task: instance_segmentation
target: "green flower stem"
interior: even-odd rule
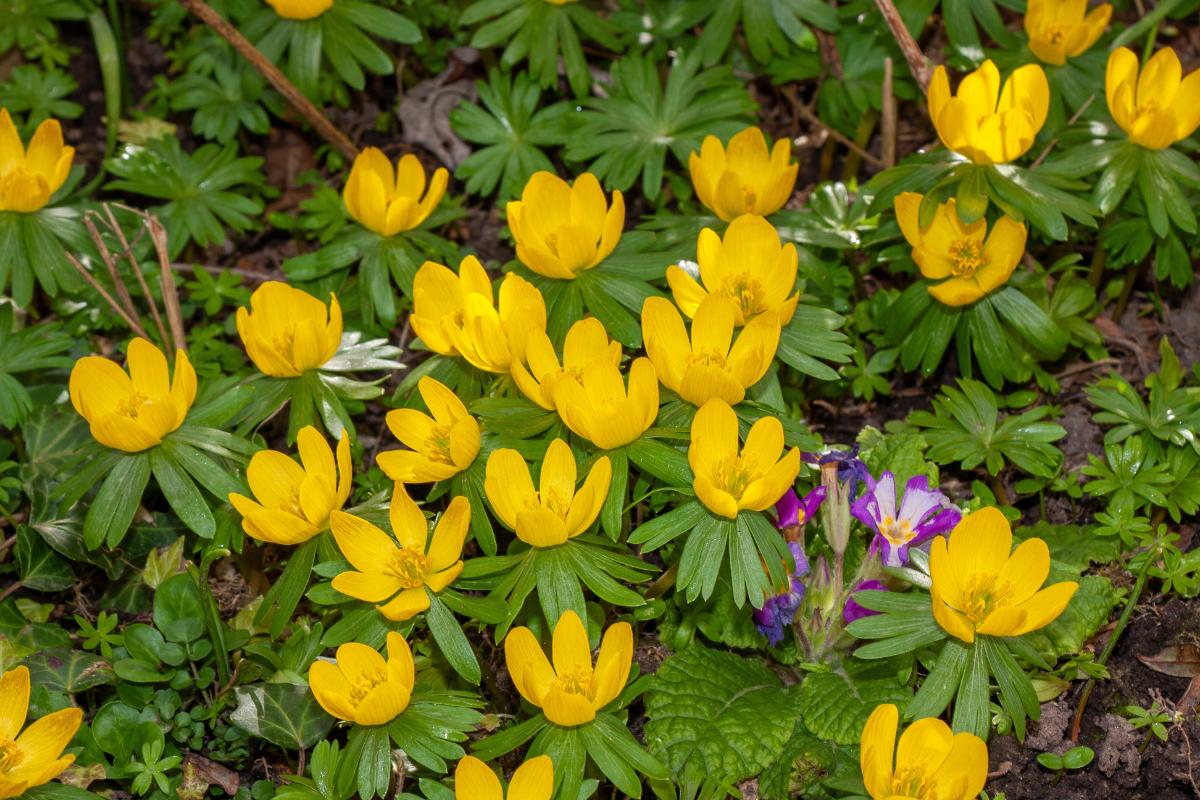
[[[1147,582],[1154,559],[1148,554],[1138,573],[1135,585],[1128,599],[1120,617],[1099,658],[1096,663],[1104,666],[1114,650],[1125,628],[1129,621]],[[1096,682],[1096,677],[1089,677],[1084,687],[1073,721],[1071,732],[1071,742],[1077,742],[1085,709]]]

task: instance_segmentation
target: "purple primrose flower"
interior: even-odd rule
[[[927,476],[915,476],[907,482],[897,511],[898,499],[893,472],[885,471],[877,482],[869,482],[866,491],[851,507],[852,515],[877,533],[870,548],[882,550],[883,563],[887,566],[900,566],[908,561],[908,548],[953,528],[961,518],[961,513],[941,491],[929,488]]]
[[[829,450],[818,455],[806,453],[802,455],[802,460],[810,464],[822,465],[836,463],[838,470],[838,481],[842,483],[848,483],[848,491],[847,496],[853,498],[856,492],[858,482],[862,481],[870,485],[871,477],[868,469],[863,461],[858,458],[859,445],[855,444],[850,450],[843,451],[837,450]]]
[[[812,519],[815,512],[824,500],[827,492],[825,486],[819,486],[800,498],[793,488],[789,488],[775,505],[776,521],[776,527],[781,530],[799,527]]]
[[[756,609],[753,615],[756,626],[767,639],[771,646],[776,646],[782,641],[786,627],[791,624],[804,599],[806,588],[801,578],[809,574],[809,564],[801,544],[789,541],[788,546],[792,553],[795,563],[795,571],[790,575],[788,587],[780,593],[767,599],[761,609]]]

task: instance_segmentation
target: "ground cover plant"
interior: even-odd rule
[[[0,797],[284,800],[825,799],[1180,798],[1200,796],[1200,547],[1200,292],[1195,285],[1200,174],[1200,0],[130,0],[0,0]]]

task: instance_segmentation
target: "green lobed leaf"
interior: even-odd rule
[[[838,671],[811,673],[800,687],[800,708],[804,726],[812,733],[820,738],[842,744],[857,743],[866,720],[875,707],[882,703],[894,703],[903,711],[912,695],[911,690],[897,680],[896,671],[888,664],[865,664],[850,660]]]
[[[799,714],[799,692],[789,688],[761,662],[693,645],[663,662],[644,698],[647,712],[646,740],[651,752],[660,758],[676,777],[709,778],[737,781],[755,774],[775,759],[791,736]]]
[[[287,750],[307,749],[323,738],[333,726],[334,719],[321,708],[307,687],[280,683],[236,687],[234,694],[237,704],[229,714],[230,722],[253,736],[257,736]]]

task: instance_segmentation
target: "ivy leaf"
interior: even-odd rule
[[[849,661],[842,670],[809,674],[799,690],[801,715],[805,726],[810,732],[822,739],[845,745],[857,743],[867,719],[876,706],[882,703],[894,703],[903,711],[912,692],[897,680],[894,667],[886,662],[878,664],[864,664]]]
[[[75,583],[75,577],[69,562],[60,556],[29,526],[22,526],[18,529],[15,550],[15,555],[23,585],[37,591],[50,592],[63,590]]]
[[[761,662],[693,645],[663,662],[646,695],[646,741],[652,753],[661,759],[677,777],[737,781],[756,773],[775,760],[790,737],[799,715],[799,693],[790,689]]]
[[[333,726],[334,719],[321,708],[306,687],[287,684],[263,684],[235,688],[236,706],[230,715],[231,722],[251,735],[261,737],[276,745],[289,750],[307,749],[323,738]]]
[[[72,694],[113,682],[115,676],[109,663],[101,657],[81,651],[64,648],[51,648],[30,656],[25,662],[29,669],[31,681],[34,685],[43,686],[51,690]]]

